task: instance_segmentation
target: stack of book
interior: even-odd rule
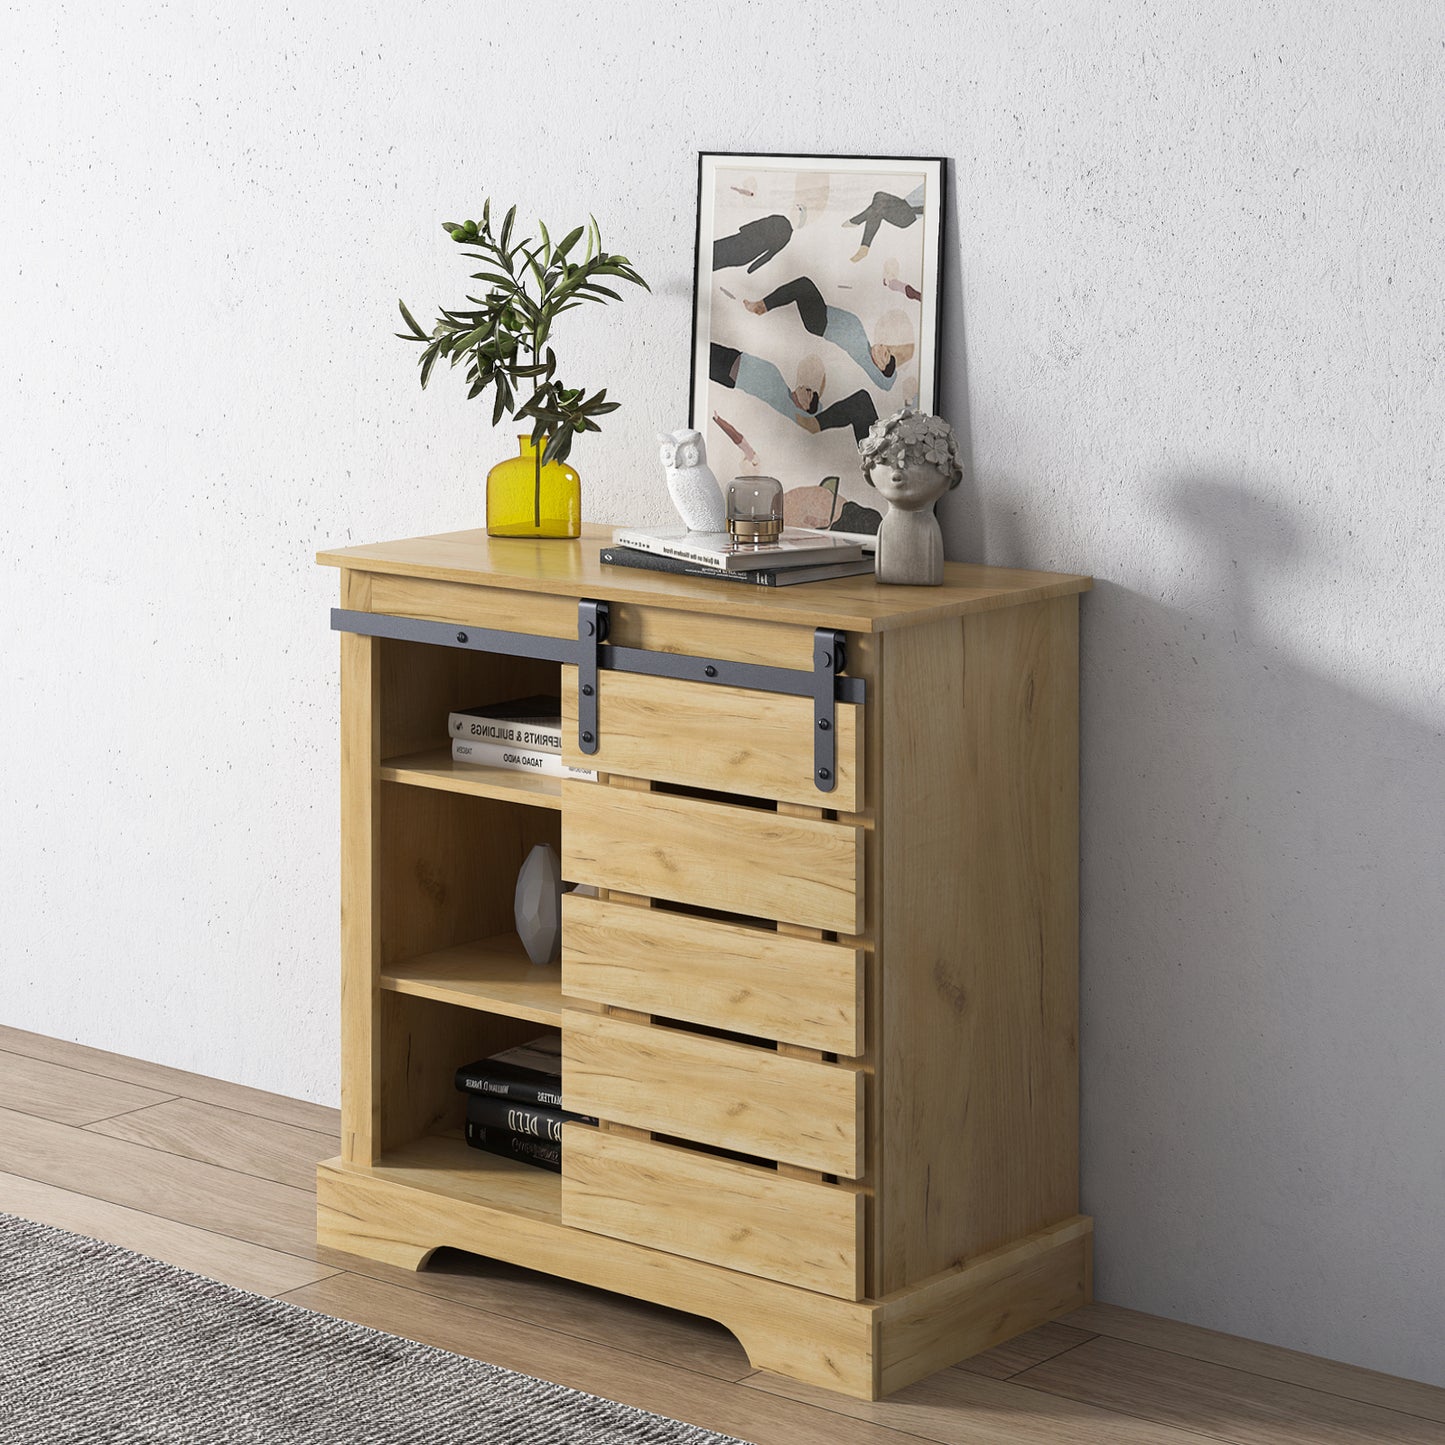
[[[561,1172],[562,1123],[572,1121],[596,1125],[597,1119],[564,1111],[561,1106],[560,1033],[552,1032],[523,1045],[457,1069],[456,1087],[466,1095],[465,1141],[470,1147],[554,1172]]]
[[[554,695],[536,695],[451,712],[448,723],[454,762],[534,773],[538,775],[596,780],[596,771],[567,766],[561,758],[561,699]]]
[[[602,548],[599,559],[605,564],[776,587],[872,574],[875,560],[857,541],[824,532],[785,528],[777,543],[760,547],[738,547],[727,533],[699,533],[678,529],[621,529],[615,535],[614,545]]]

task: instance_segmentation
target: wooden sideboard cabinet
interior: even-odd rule
[[[472,531],[323,552],[341,572],[342,848],[342,1152],[318,1169],[320,1243],[415,1270],[446,1245],[718,1319],[739,1338],[754,1366],[872,1399],[1085,1303],[1091,1293],[1091,1221],[1078,1213],[1078,598],[1088,578],[950,564],[942,588],[879,587],[869,578],[777,589],[602,566],[603,528],[575,542],[496,540]],[[535,1036],[544,1025],[562,1030],[566,1107],[602,1122],[565,1125],[561,1176],[466,1148],[456,1067]],[[449,710],[550,690],[563,695],[565,758],[599,780],[564,781],[451,763]],[[539,841],[558,849],[566,881],[561,967],[531,966],[512,928],[516,870]]]

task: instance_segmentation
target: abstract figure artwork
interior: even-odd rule
[[[942,160],[706,154],[700,156],[698,248],[693,337],[692,419],[723,475],[766,471],[783,481],[786,524],[858,534],[875,534],[883,517],[876,497],[860,478],[856,450],[881,414],[902,405],[936,407],[943,165]]]

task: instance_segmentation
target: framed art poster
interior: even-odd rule
[[[937,405],[944,160],[703,153],[700,157],[690,424],[704,434],[709,462],[724,486],[735,475],[766,474],[783,482],[786,525],[875,534],[883,511],[863,478],[856,446],[876,420],[910,404],[932,412]]]

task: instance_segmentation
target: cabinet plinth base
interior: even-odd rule
[[[911,1382],[1081,1306],[1090,1298],[1092,1221],[1083,1215],[1073,1217],[880,1300],[846,1301],[573,1228],[543,1210],[513,1210],[388,1179],[385,1168],[370,1169],[331,1159],[318,1168],[318,1243],[326,1247],[411,1269],[421,1268],[436,1248],[453,1247],[714,1319],[736,1336],[754,1366],[866,1400],[892,1393]]]

